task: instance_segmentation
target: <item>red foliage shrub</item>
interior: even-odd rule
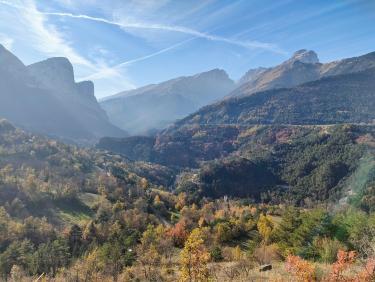
[[[315,271],[315,267],[309,262],[305,260],[304,260],[298,256],[289,255],[286,260],[286,270],[291,273],[295,275],[298,281],[309,282],[316,281]]]
[[[185,221],[179,221],[179,222],[175,224],[175,226],[169,229],[165,234],[171,238],[172,238],[173,242],[176,247],[183,247],[186,240],[189,234],[186,228],[186,224]]]

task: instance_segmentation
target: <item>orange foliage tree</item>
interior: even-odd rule
[[[309,262],[299,257],[300,256],[289,255],[286,260],[286,270],[291,273],[295,275],[298,281],[309,282],[316,281],[315,271],[315,267]]]
[[[356,254],[354,251],[347,252],[342,250],[340,250],[337,255],[337,261],[332,265],[332,269],[331,272],[328,277],[327,281],[331,282],[340,281],[352,281],[348,279],[350,278],[344,276],[344,271],[351,265],[355,262]]]
[[[183,247],[186,240],[188,236],[188,232],[186,228],[186,224],[185,221],[182,220],[175,224],[175,226],[169,229],[165,234],[171,238],[172,238],[174,245],[178,247]]]
[[[350,271],[350,267],[355,263],[356,257],[356,253],[353,251],[345,252],[347,251],[340,250],[337,255],[337,261],[333,264],[330,272],[327,276],[322,278],[322,281],[329,282],[370,282],[375,281],[375,259],[371,258],[367,261],[366,265],[357,273],[353,275],[353,271]],[[287,271],[295,275],[298,281],[310,282],[311,281],[316,281],[315,271],[315,267],[309,262],[297,256],[289,255],[286,261],[286,267]]]

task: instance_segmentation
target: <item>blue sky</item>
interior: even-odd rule
[[[237,79],[250,68],[275,65],[288,58],[295,51],[303,48],[315,50],[323,62],[364,54],[375,50],[375,0],[258,0],[231,1],[227,0],[47,0],[0,0],[0,43],[6,46],[23,61],[28,64],[53,56],[64,56],[69,58],[74,66],[77,81],[87,79],[94,80],[96,88],[96,96],[100,98],[125,90],[170,79],[179,76],[188,75],[217,68],[225,69],[232,79]]]

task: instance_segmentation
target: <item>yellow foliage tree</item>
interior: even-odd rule
[[[209,272],[206,264],[210,261],[210,256],[204,244],[204,239],[203,241],[204,234],[203,230],[199,228],[195,228],[190,234],[181,253],[180,260],[180,281],[198,282],[205,281],[209,281]]]
[[[263,239],[263,243],[266,245],[268,244],[270,237],[274,227],[274,225],[270,216],[261,214],[258,221],[257,226],[257,228]]]
[[[140,181],[140,185],[144,190],[145,188],[145,190],[149,188],[149,183],[147,179],[146,178],[142,178]]]
[[[156,195],[154,198],[154,203],[153,201],[154,206],[159,207],[164,203],[162,202],[159,195]]]
[[[187,197],[186,193],[183,192],[178,194],[176,202],[175,207],[177,210],[181,210],[186,204],[186,201]]]

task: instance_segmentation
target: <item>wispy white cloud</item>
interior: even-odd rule
[[[199,38],[215,42],[223,43],[256,51],[267,51],[279,54],[287,54],[275,44],[253,40],[241,39],[237,37],[227,37],[221,36],[180,25],[172,25],[170,21],[162,21],[167,23],[155,23],[158,19],[152,19],[143,15],[146,9],[148,14],[153,14],[170,0],[164,0],[156,1],[142,0],[140,5],[140,0],[126,2],[138,7],[139,11],[131,9],[132,13],[124,13],[116,17],[115,14],[109,14],[108,17],[98,17],[90,16],[81,11],[77,13],[43,11],[38,10],[34,0],[16,1],[0,0],[0,4],[6,5],[14,8],[18,10],[21,16],[21,20],[27,25],[27,37],[33,39],[29,42],[40,51],[49,56],[64,56],[69,58],[73,64],[82,66],[88,70],[84,72],[80,79],[103,80],[114,82],[122,81],[123,88],[133,88],[134,86],[129,79],[123,75],[127,67],[138,62],[143,61],[162,54],[179,47],[194,39]],[[50,23],[51,17],[57,17],[91,21],[105,24],[115,26],[133,35],[139,33],[143,30],[146,32],[161,31],[185,35],[191,38],[174,44],[152,53],[111,66],[106,65],[109,62],[101,61],[100,63],[89,56],[84,57],[77,52],[63,33]],[[67,6],[73,5],[73,1],[67,0],[58,0]],[[198,10],[204,8],[209,2],[200,6]],[[189,11],[189,13],[195,13],[195,11]],[[79,9],[74,9],[74,11],[79,11]]]
[[[46,12],[43,14],[53,16],[68,17],[72,18],[89,20],[108,24],[112,25],[117,26],[124,29],[131,28],[141,29],[158,30],[166,31],[175,32],[181,33],[213,41],[222,42],[229,44],[251,49],[257,49],[257,48],[266,50],[281,54],[285,54],[286,53],[274,44],[249,40],[241,41],[233,39],[220,36],[214,35],[189,28],[183,26],[158,24],[158,23],[127,22],[122,22],[109,20],[104,18],[96,17],[86,15],[56,12]]]
[[[22,1],[22,6],[15,1],[11,3],[6,1],[0,1],[1,4],[5,4],[14,8],[17,9],[17,17],[14,23],[8,23],[12,25],[17,23],[27,27],[23,35],[25,36],[24,40],[26,40],[37,50],[48,56],[64,56],[69,58],[72,63],[87,67],[91,69],[95,69],[94,64],[78,54],[71,46],[71,45],[55,27],[47,22],[46,15],[40,12],[37,8],[33,0]]]
[[[71,45],[57,29],[53,25],[47,24],[47,20],[44,14],[39,12],[36,7],[33,1],[30,0],[25,2],[27,9],[22,10],[22,17],[24,21],[26,21],[30,35],[34,39],[30,42],[33,43],[37,49],[48,55],[53,56],[63,56],[68,57],[73,64],[81,65],[87,67],[91,69],[95,69],[95,65],[77,53],[71,46]]]
[[[22,4],[15,1],[11,3],[7,1],[0,0],[0,4],[4,4],[16,9],[17,13],[13,23],[6,23],[10,25],[19,25],[24,26],[22,34],[18,34],[19,39],[22,40],[39,52],[47,56],[62,56],[67,57],[77,68],[78,66],[83,73],[100,73],[103,75],[99,79],[106,79],[106,82],[115,85],[120,89],[129,88],[134,88],[134,84],[117,69],[109,67],[105,62],[93,62],[78,53],[72,46],[71,42],[53,25],[48,22],[48,16],[44,13],[38,10],[34,1],[32,0],[28,0],[22,1]],[[0,42],[3,41],[6,43],[6,38],[3,40],[0,36]],[[8,45],[13,42],[8,40]]]
[[[219,36],[189,28],[183,26],[154,23],[147,23],[140,21],[133,17],[124,19],[112,20],[101,17],[96,17],[83,14],[76,14],[64,12],[42,12],[37,10],[34,5],[31,10],[27,7],[22,6],[2,0],[0,0],[1,3],[20,9],[26,10],[26,15],[30,16],[30,20],[36,17],[37,21],[33,23],[34,29],[38,30],[38,34],[45,38],[52,43],[47,45],[46,53],[51,53],[56,50],[61,54],[71,59],[73,63],[84,65],[88,67],[92,70],[91,74],[81,77],[82,80],[95,80],[112,79],[112,81],[122,79],[127,80],[121,77],[122,69],[138,62],[143,61],[162,54],[181,46],[196,38],[201,38],[212,41],[224,43],[237,46],[248,49],[265,50],[280,54],[286,54],[276,45],[262,42],[247,40],[241,40]],[[45,33],[45,27],[43,24],[48,16],[63,17],[93,21],[118,27],[126,31],[134,29],[154,30],[171,32],[185,34],[193,37],[177,43],[152,53],[117,64],[111,67],[104,64],[100,67],[94,65],[74,52],[61,38],[61,36],[56,36],[56,30],[52,29],[54,36],[48,40],[51,30]],[[153,5],[150,8],[146,2],[140,6],[147,10],[154,10],[165,4],[164,2],[157,6]],[[125,88],[134,88],[134,85],[128,80]],[[42,41],[38,41],[43,44],[38,48],[42,48],[46,44]]]
[[[175,25],[168,25],[156,23],[118,21],[110,20],[105,18],[92,16],[81,14],[75,14],[63,12],[40,12],[41,14],[51,16],[67,17],[71,18],[88,20],[107,24],[119,27],[123,29],[137,29],[158,30],[181,33],[213,41],[222,42],[229,44],[251,49],[261,49],[270,51],[275,53],[282,54],[287,53],[281,49],[277,45],[270,43],[262,42],[250,40],[238,40],[220,36],[215,35],[193,29],[187,27]],[[6,1],[0,1],[0,3],[16,6]]]

